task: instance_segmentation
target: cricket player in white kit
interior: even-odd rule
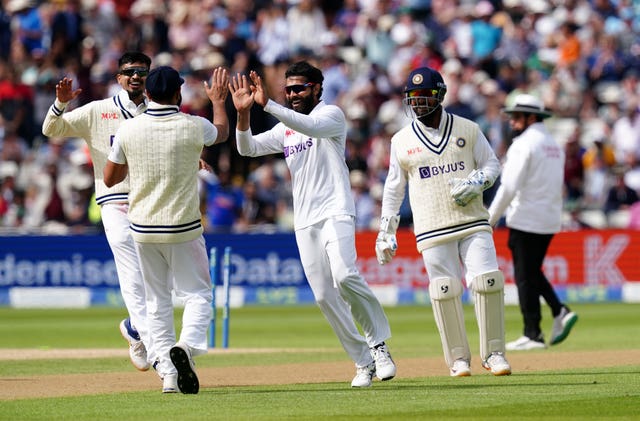
[[[128,172],[130,181],[130,200],[129,217],[147,291],[147,310],[150,333],[159,361],[157,370],[163,379],[163,393],[175,393],[178,389],[183,393],[194,394],[199,392],[199,381],[195,372],[192,357],[207,353],[207,331],[211,317],[212,286],[199,206],[197,175],[202,148],[228,139],[229,125],[224,103],[228,92],[228,74],[226,69],[215,68],[210,87],[205,81],[205,90],[213,105],[213,123],[199,116],[194,116],[180,112],[182,78],[174,68],[163,66],[151,70],[147,80],[147,94],[150,101],[147,111],[137,118],[123,123],[117,132],[104,171],[104,182],[109,187],[123,180]],[[176,344],[172,292],[185,303],[180,338]]]
[[[304,271],[317,303],[345,349],[356,365],[356,375],[352,381],[352,387],[370,387],[374,374],[383,381],[395,377],[396,369],[385,342],[390,336],[390,327],[383,308],[356,268],[355,229],[355,205],[351,195],[348,170],[345,162],[346,120],[341,108],[321,102],[323,76],[320,70],[305,62],[291,64],[285,74],[285,95],[290,109],[270,100],[260,77],[253,70],[250,74],[252,85],[246,75],[238,75],[232,78],[230,88],[238,115],[236,138],[240,155],[253,157],[283,152],[292,177],[295,234]],[[249,125],[250,109],[254,102],[280,121],[271,130],[253,136]],[[362,327],[364,338],[359,332],[355,322]]]
[[[482,202],[482,191],[493,184],[500,171],[499,163],[489,143],[476,123],[447,112],[442,107],[446,86],[440,74],[431,68],[423,67],[410,72],[405,89],[405,104],[411,108],[416,118],[392,137],[389,173],[384,185],[380,229],[376,243],[376,254],[380,264],[389,263],[397,250],[396,233],[399,221],[398,211],[404,198],[407,182],[418,251],[422,254],[429,279],[429,294],[445,357],[451,376],[470,376],[471,353],[466,334],[462,308],[463,276],[469,289],[473,294],[476,316],[480,334],[480,354],[482,366],[497,376],[511,374],[511,368],[504,356],[504,278],[498,267],[495,248],[488,219],[489,215]]]
[[[145,291],[136,251],[129,227],[128,206],[129,178],[107,189],[102,180],[103,171],[114,135],[122,122],[143,113],[147,107],[147,100],[144,94],[145,82],[152,60],[141,52],[127,52],[118,60],[119,72],[116,77],[122,88],[115,96],[91,102],[68,112],[64,112],[70,101],[74,100],[83,90],[72,90],[72,80],[65,77],[56,86],[56,100],[49,109],[43,124],[42,133],[49,137],[79,137],[85,140],[89,148],[94,170],[96,201],[101,207],[101,217],[107,239],[114,257],[121,292],[129,317],[120,323],[121,334],[129,343],[130,357],[133,365],[139,370],[144,371],[148,370],[155,357],[148,335],[146,316]]]

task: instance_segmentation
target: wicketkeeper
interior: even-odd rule
[[[418,251],[422,254],[430,281],[429,288],[431,302],[445,357],[451,376],[470,376],[471,354],[466,334],[462,308],[463,275],[474,299],[476,316],[480,333],[480,354],[482,366],[497,376],[511,374],[511,368],[504,355],[504,278],[498,266],[491,228],[488,221],[489,215],[482,202],[482,192],[493,184],[500,172],[500,165],[489,143],[476,123],[445,111],[441,105],[447,89],[441,75],[431,68],[423,67],[412,71],[406,84],[404,102],[415,115],[415,120],[392,136],[390,166],[384,188],[380,229],[376,243],[376,252],[379,263],[383,265],[390,262],[397,250],[396,232],[400,219],[397,215],[404,198],[407,182]]]

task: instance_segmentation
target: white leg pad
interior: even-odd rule
[[[463,311],[461,296],[462,296],[462,285],[461,281],[448,278],[439,278],[430,281],[429,288],[430,298],[436,323],[441,339],[446,362],[450,368],[456,359],[464,359],[470,362],[471,356],[469,346],[466,334]]]
[[[480,354],[483,361],[493,352],[505,352],[504,329],[504,277],[501,271],[492,271],[480,275],[473,278],[471,288],[473,294],[475,305],[475,312],[480,334]]]

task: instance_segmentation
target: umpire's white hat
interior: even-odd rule
[[[503,108],[503,112],[508,114],[511,113],[515,113],[536,114],[546,118],[551,116],[551,112],[545,109],[544,105],[541,100],[534,96],[529,94],[520,94],[515,97],[513,102],[513,106],[509,107]]]

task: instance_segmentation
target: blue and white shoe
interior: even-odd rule
[[[140,339],[139,334],[131,324],[129,317],[120,322],[119,328],[123,337],[129,344],[129,353],[131,362],[135,368],[141,371],[146,371],[150,369],[150,364],[147,359],[147,352],[144,344]]]
[[[176,393],[179,391],[177,383],[177,374],[173,373],[174,374],[169,374],[162,376],[163,380],[163,393]]]

